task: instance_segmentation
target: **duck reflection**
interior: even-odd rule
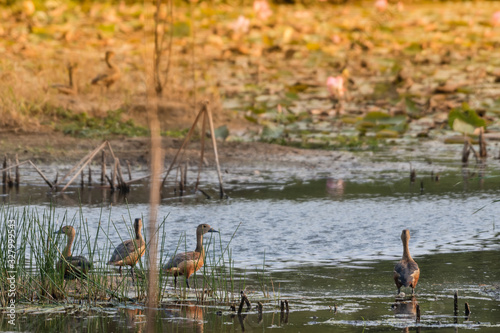
[[[395,303],[391,306],[396,316],[397,315],[403,315],[416,316],[417,312],[417,307],[418,303],[415,296],[413,296],[409,299],[396,299]]]
[[[414,318],[415,317],[417,322],[421,321],[420,320],[420,312],[418,302],[415,296],[410,297],[412,298],[400,299],[396,299],[394,304],[390,307],[393,309],[395,315],[398,316]],[[410,332],[409,327],[405,327],[402,332],[406,333]],[[420,333],[420,326],[417,326],[416,331],[418,333]]]
[[[328,193],[333,196],[342,196],[344,193],[344,181],[341,179],[327,178],[326,183],[326,187],[327,193]]]
[[[175,332],[174,328],[190,329],[200,333],[204,331],[204,315],[203,308],[195,305],[191,302],[175,305],[170,305],[162,309],[165,313],[166,317],[170,319],[171,327]]]
[[[145,321],[144,310],[139,308],[122,308],[123,312],[125,315],[125,323],[127,328],[135,328],[137,333],[138,332],[143,332]]]

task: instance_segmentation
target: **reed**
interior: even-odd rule
[[[117,234],[120,241],[133,238],[134,233],[131,227],[133,218],[129,211],[128,217],[119,222],[111,219],[112,211],[105,217],[101,208],[97,228],[92,231],[89,227],[89,222],[81,209],[73,215],[56,213],[54,205],[41,211],[28,206],[22,209],[8,206],[0,206],[0,215],[2,223],[0,227],[0,248],[4,249],[8,247],[9,237],[7,221],[15,221],[15,270],[9,269],[9,262],[5,250],[0,256],[0,306],[5,307],[8,301],[9,278],[14,274],[16,278],[16,304],[46,304],[77,303],[94,306],[111,301],[142,303],[147,300],[148,284],[144,258],[136,264],[136,279],[133,283],[126,267],[121,278],[107,263],[115,246],[109,236]],[[205,243],[206,258],[204,267],[192,276],[194,289],[188,291],[180,279],[180,287],[173,292],[168,286],[172,280],[161,268],[167,260],[179,250],[189,250],[185,235],[180,237],[173,254],[168,252],[172,247],[167,242],[166,215],[161,222],[153,235],[144,232],[147,256],[149,252],[152,237],[159,236],[158,261],[159,265],[158,286],[160,303],[181,299],[203,303],[221,303],[228,304],[239,298],[235,291],[244,288],[246,278],[236,277],[230,245],[240,225],[235,230],[227,244],[223,240],[209,237]],[[72,225],[77,231],[73,246],[73,255],[85,255],[93,264],[93,268],[82,279],[64,280],[64,273],[56,269],[56,264],[62,257],[62,250],[66,241],[65,236],[55,232],[65,225]]]

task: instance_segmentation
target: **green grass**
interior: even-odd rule
[[[39,211],[28,206],[23,209],[1,206],[0,247],[4,249],[8,247],[9,237],[7,221],[14,220],[16,259],[15,257],[16,297],[16,304],[84,304],[94,306],[111,301],[113,304],[131,302],[142,305],[147,299],[147,268],[146,261],[149,251],[149,240],[145,232],[146,253],[135,266],[136,280],[132,281],[129,267],[123,267],[123,277],[118,276],[115,268],[106,264],[117,244],[111,242],[111,235],[119,234],[119,242],[133,238],[132,221],[136,218],[130,215],[120,221],[114,221],[110,216],[100,216],[97,230],[90,230],[81,210],[70,217],[66,212],[62,216],[52,207]],[[191,290],[187,291],[183,277],[179,277],[177,289],[171,289],[173,278],[162,269],[164,262],[177,252],[189,251],[185,237],[180,238],[174,253],[167,253],[166,230],[167,216],[159,224],[158,230],[159,242],[159,280],[160,302],[164,303],[174,300],[187,300],[203,303],[207,302],[228,304],[237,300],[239,291],[245,288],[244,279],[235,279],[234,274],[234,264],[229,246],[237,231],[239,226],[235,230],[225,247],[218,233],[214,237],[205,237],[206,257],[204,266],[190,278]],[[56,233],[63,225],[72,225],[76,231],[76,236],[72,250],[73,255],[83,254],[94,264],[86,279],[65,280],[62,272],[56,270],[56,264],[61,258],[61,252],[66,242],[66,235]],[[9,284],[8,278],[13,270],[9,264],[6,250],[0,256],[0,307],[6,307],[9,300],[8,292]]]

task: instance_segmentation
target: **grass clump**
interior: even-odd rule
[[[129,266],[123,267],[123,276],[116,274],[116,268],[106,264],[118,242],[133,238],[132,216],[116,223],[109,215],[107,223],[101,223],[91,228],[81,212],[71,217],[64,213],[61,217],[53,206],[40,212],[29,207],[19,210],[4,205],[0,210],[1,219],[5,222],[0,225],[0,245],[3,249],[8,247],[9,238],[14,237],[15,250],[14,267],[10,266],[9,258],[6,251],[0,255],[0,307],[7,307],[10,298],[9,293],[10,279],[15,276],[15,304],[85,304],[92,306],[111,303],[115,305],[131,302],[135,304],[145,303],[147,299],[147,260],[151,235],[145,233],[146,253],[135,266],[136,278],[132,280]],[[229,246],[238,229],[236,229],[228,243],[223,245],[222,240],[207,238],[205,265],[191,277],[193,289],[186,290],[183,279],[179,278],[178,289],[168,287],[173,279],[161,269],[164,259],[168,260],[172,254],[167,252],[166,237],[168,230],[165,226],[167,217],[159,224],[157,232],[160,236],[159,261],[160,267],[159,286],[160,293],[159,304],[181,299],[193,301],[197,303],[212,302],[222,302],[226,304],[235,300],[235,286],[234,267]],[[86,276],[72,280],[64,280],[64,272],[56,270],[56,264],[61,258],[66,236],[57,232],[63,225],[72,225],[76,231],[76,237],[72,249],[72,255],[83,255],[94,265]],[[176,250],[181,249],[188,251],[186,239],[181,237]],[[10,236],[8,221],[14,221],[15,236]],[[119,241],[113,242],[111,235],[119,235]],[[246,286],[239,284],[237,292]]]

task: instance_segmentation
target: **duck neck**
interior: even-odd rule
[[[410,240],[406,239],[404,240],[403,241],[403,259],[412,260],[413,260],[410,253],[409,248],[409,241]]]
[[[203,234],[197,234],[197,245],[195,251],[196,252],[198,252],[204,254],[203,241]]]
[[[107,56],[106,61],[108,68],[109,68],[115,71],[118,69],[116,65],[111,62],[110,57],[108,57]]]
[[[69,85],[72,89],[73,87],[73,71],[72,67],[68,67],[69,83]]]
[[[66,246],[61,254],[65,257],[70,257],[71,255],[71,250],[74,239],[75,236],[71,234],[67,236],[67,242]]]
[[[136,240],[140,241],[144,239],[143,238],[140,226],[141,225],[137,224],[135,226],[135,230]]]

